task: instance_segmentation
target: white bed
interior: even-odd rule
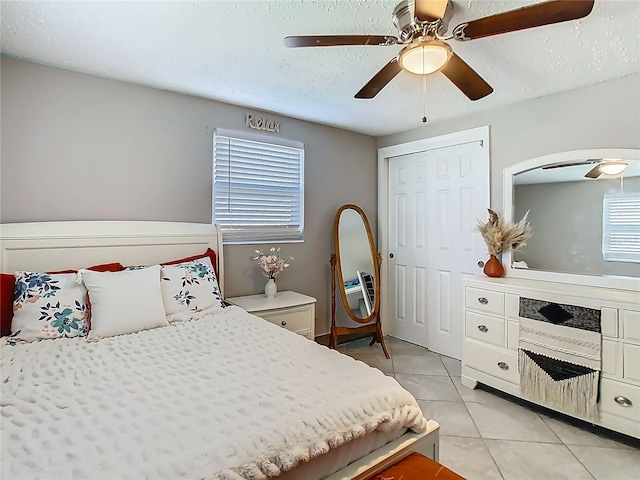
[[[105,339],[90,344],[85,338],[46,340],[24,345],[2,346],[2,478],[197,478],[230,479],[278,477],[284,479],[330,479],[367,478],[416,449],[438,460],[438,423],[423,418],[414,399],[394,381],[380,372],[251,315],[238,307],[229,307],[225,312],[188,322]],[[1,226],[0,272],[21,270],[46,271],[117,261],[125,265],[151,264],[204,252],[209,247],[217,252],[220,288],[224,289],[224,259],[219,230],[213,225],[147,222],[67,222],[31,224],[6,224]]]

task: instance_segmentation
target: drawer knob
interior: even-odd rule
[[[613,398],[615,402],[624,407],[628,407],[632,406],[632,401],[629,399],[623,396],[617,396]]]
[[[287,322],[286,324],[286,321],[282,321],[281,324],[282,326],[286,326]]]
[[[478,325],[478,327],[477,327],[480,332],[486,333],[488,331],[488,327],[484,325]]]
[[[500,369],[504,370],[508,370],[509,369],[509,365],[507,363],[503,362],[498,362],[497,365]]]
[[[480,297],[477,299],[479,303],[484,305],[488,304],[488,299],[485,297]]]

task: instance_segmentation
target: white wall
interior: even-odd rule
[[[244,130],[244,113],[263,114],[251,109],[10,59],[2,58],[0,68],[1,80],[0,221],[8,222],[75,220],[153,220],[209,223],[211,219],[212,135],[215,127]],[[278,279],[279,290],[295,290],[318,298],[316,331],[319,335],[328,331],[330,317],[330,276],[329,257],[332,250],[333,222],[336,211],[344,203],[356,203],[365,210],[375,232],[376,226],[376,142],[372,137],[268,113],[267,117],[280,122],[280,137],[305,142],[305,243],[281,245],[283,254],[295,256],[295,261]],[[226,246],[226,296],[257,293],[263,290],[265,279],[251,259],[255,246]]]
[[[594,148],[640,148],[640,73],[584,88],[539,98],[459,118],[439,122],[402,133],[378,138],[378,148],[488,125],[490,126],[491,160],[491,206],[502,212],[502,169],[519,162],[547,154],[571,150]],[[498,90],[491,95],[501,95]]]
[[[246,108],[38,65],[2,57],[0,68],[1,82],[0,221],[7,222],[102,219],[210,222],[212,133],[215,127],[244,130],[244,113],[262,113]],[[330,286],[329,254],[332,250],[332,229],[334,214],[343,203],[356,203],[366,211],[373,232],[377,232],[377,148],[487,125],[491,126],[492,206],[502,210],[502,169],[520,161],[558,151],[603,147],[640,148],[640,74],[439,123],[375,140],[367,136],[267,113],[268,117],[281,122],[281,136],[306,143],[305,243],[282,245],[283,254],[297,257],[292,266],[278,278],[279,288],[299,291],[318,298],[317,333],[326,333],[329,324]],[[252,260],[253,246],[226,246],[227,296],[258,293],[265,282]]]

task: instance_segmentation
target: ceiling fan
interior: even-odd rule
[[[288,48],[362,45],[379,46],[403,45],[402,50],[393,58],[356,94],[355,98],[372,99],[403,69],[415,74],[426,75],[440,71],[471,100],[478,100],[493,92],[493,88],[463,60],[454,53],[447,41],[452,39],[465,41],[582,18],[588,15],[593,8],[594,0],[553,0],[459,24],[447,36],[448,24],[453,12],[452,0],[404,0],[394,8],[393,23],[398,32],[398,36],[384,35],[333,35],[289,36],[284,39],[284,45]]]
[[[585,165],[591,165],[595,164],[595,166],[588,171],[584,176],[586,178],[590,178],[595,179],[599,177],[603,174],[608,175],[616,175],[624,171],[628,167],[628,163],[620,160],[601,159],[590,159],[581,162],[553,165],[542,167],[542,170],[545,170]]]

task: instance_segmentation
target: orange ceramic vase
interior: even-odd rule
[[[486,276],[490,277],[502,277],[505,272],[504,268],[500,260],[496,256],[492,254],[487,262],[485,263],[483,271]]]

